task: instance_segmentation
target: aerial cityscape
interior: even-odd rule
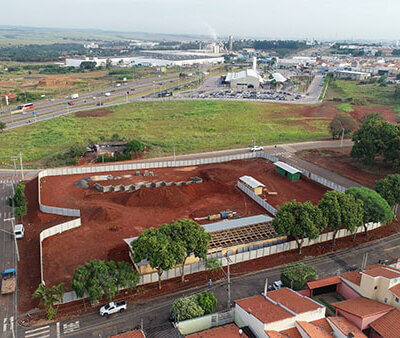
[[[0,338],[90,337],[145,338],[233,338],[400,337],[400,32],[396,21],[400,3],[388,0],[384,4],[374,0],[335,1],[271,2],[152,0],[71,0],[62,4],[46,0],[19,0],[3,5],[0,14],[0,316]]]

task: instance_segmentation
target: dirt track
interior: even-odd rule
[[[45,279],[48,285],[64,282],[69,290],[72,274],[77,266],[93,259],[128,260],[128,250],[122,239],[139,235],[143,229],[160,225],[181,218],[190,218],[204,216],[229,208],[238,212],[241,217],[265,213],[263,209],[234,186],[241,175],[250,175],[265,184],[268,190],[278,192],[278,196],[267,196],[269,204],[277,206],[291,199],[302,201],[311,200],[316,203],[327,189],[305,179],[298,182],[291,182],[276,173],[273,165],[265,160],[257,159],[194,167],[154,169],[155,177],[134,177],[100,183],[117,185],[121,183],[165,180],[170,181],[186,180],[194,176],[202,177],[205,182],[181,187],[145,188],[134,193],[121,192],[100,193],[91,186],[87,189],[76,188],[75,182],[88,175],[54,176],[42,179],[42,203],[53,206],[80,208],[82,216],[82,226],[45,240],[43,244]],[[19,271],[25,278],[25,291],[32,285],[37,285],[40,281],[38,236],[41,230],[48,227],[48,223],[63,219],[57,216],[43,214],[38,211],[37,198],[33,192],[37,181],[28,183],[28,197],[32,224],[27,226],[27,233],[35,228],[35,235],[29,240],[30,246],[25,249],[31,251],[29,262],[24,258],[25,268]],[[112,176],[131,174],[135,172],[115,172]],[[28,310],[31,300],[27,298],[24,304]]]

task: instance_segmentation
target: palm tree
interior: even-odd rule
[[[50,321],[57,313],[58,305],[56,310],[53,304],[62,302],[65,291],[63,282],[57,285],[50,288],[46,288],[43,284],[39,284],[38,288],[35,291],[32,296],[34,298],[39,298],[40,303],[45,307],[47,313],[47,317]]]

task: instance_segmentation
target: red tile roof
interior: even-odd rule
[[[307,322],[303,321],[296,321],[297,325],[303,329],[310,338],[332,338],[332,335],[323,329]]]
[[[396,309],[391,311],[387,314],[381,317],[370,324],[371,327],[383,337],[400,337],[400,311]]]
[[[342,274],[341,277],[348,281],[349,281],[356,285],[360,286],[361,282],[361,274],[360,272],[355,270],[356,271],[352,271]]]
[[[112,336],[110,337],[113,338],[145,338],[145,336],[142,330],[135,330],[133,331],[127,332],[120,334]]]
[[[384,277],[389,279],[396,278],[400,277],[400,272],[396,270],[398,269],[394,269],[387,267],[379,267],[377,268],[363,271],[362,273],[363,273],[372,277]]]
[[[319,319],[314,321],[309,322],[314,325],[315,325],[324,329],[328,332],[332,332],[332,329],[326,318],[321,318],[323,319]]]
[[[249,313],[253,315],[263,323],[270,323],[281,320],[289,318],[294,316],[290,313],[278,305],[273,304],[272,302],[266,299],[262,295],[243,299],[236,301],[235,303]]]
[[[400,297],[400,283],[390,288],[389,289],[392,293],[398,297]]]
[[[359,317],[363,318],[387,312],[393,309],[393,307],[367,298],[361,297],[350,299],[344,301],[331,304],[333,306],[337,309],[342,310]]]
[[[316,310],[324,307],[316,303],[307,297],[303,296],[288,288],[283,288],[283,289],[272,291],[267,293],[267,297],[268,297],[284,306],[294,312],[298,314],[302,313]]]
[[[276,331],[268,330],[266,331],[265,331],[268,337],[271,338],[287,338],[287,336],[280,333]]]
[[[240,334],[239,331],[241,329],[234,324],[229,324],[223,326],[207,330],[197,333],[186,336],[186,338],[217,338],[221,337],[228,338],[242,338],[249,337],[244,333]]]
[[[366,337],[361,331],[348,320],[344,317],[328,317],[327,320],[332,323],[332,325],[341,331],[345,336],[349,336],[350,333],[352,333],[354,338],[362,338]]]
[[[284,335],[285,335],[290,338],[302,338],[301,334],[299,332],[296,327],[292,327],[294,328],[287,329],[279,332]]]
[[[314,289],[332,285],[341,283],[339,276],[334,275],[336,276],[331,276],[324,278],[319,279],[314,281],[307,282],[307,285],[309,289]]]

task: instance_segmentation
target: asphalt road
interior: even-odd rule
[[[0,229],[3,231],[0,231],[0,270],[3,271],[10,268],[16,268],[16,263],[15,249],[13,237],[10,233],[12,233],[12,222],[9,220],[12,216],[12,211],[8,204],[8,198],[13,195],[11,185],[12,179],[8,178],[9,179],[0,179]],[[0,336],[5,338],[12,337],[12,332],[15,328],[14,324],[16,316],[16,308],[17,290],[14,294],[0,295],[0,324],[1,322]]]

